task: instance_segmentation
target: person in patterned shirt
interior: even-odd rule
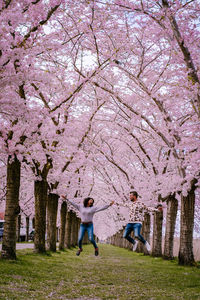
[[[134,252],[137,248],[138,242],[141,241],[145,246],[148,252],[150,252],[151,248],[149,243],[144,238],[140,233],[142,227],[142,223],[144,219],[144,213],[146,212],[161,211],[162,209],[162,205],[159,205],[159,209],[148,207],[143,203],[139,201],[138,200],[138,193],[135,191],[131,191],[130,194],[130,199],[132,203],[125,205],[129,208],[130,212],[128,225],[127,223],[123,236],[125,238],[131,243],[133,244],[133,250]],[[135,238],[134,240],[130,235],[130,234],[133,230]]]

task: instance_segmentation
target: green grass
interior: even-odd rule
[[[131,252],[127,250],[108,245],[99,245],[100,251],[99,257],[95,257],[93,249],[91,245],[85,245],[83,251],[79,257],[75,255],[76,249],[42,255],[34,254],[31,249],[17,251],[17,261],[12,261],[0,260],[0,299],[27,299],[82,299],[86,300],[91,299],[95,300],[104,299],[147,299],[151,300],[158,299],[186,299],[190,300],[195,299],[200,299],[200,269],[195,267],[186,267],[178,266],[176,261],[165,261],[159,258],[154,258]]]

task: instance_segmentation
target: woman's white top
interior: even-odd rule
[[[88,207],[84,207],[84,205],[82,204],[78,204],[71,200],[67,199],[68,202],[77,209],[80,213],[80,217],[82,222],[93,222],[93,218],[94,214],[100,211],[102,211],[110,207],[110,204],[100,207],[94,207],[96,206]]]

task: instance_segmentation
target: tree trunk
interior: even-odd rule
[[[7,183],[6,204],[5,215],[4,232],[3,237],[1,257],[3,258],[10,259],[16,259],[16,224],[17,216],[20,212],[19,201],[20,176],[20,167],[21,165],[19,161],[15,155],[14,159],[12,159],[9,155],[7,165]]]
[[[32,228],[35,229],[35,217],[33,217],[32,222]]]
[[[71,238],[72,222],[72,212],[71,210],[67,212],[66,224],[65,233],[65,240],[64,242],[65,248],[70,248],[71,246]]]
[[[150,214],[146,213],[145,212],[141,233],[145,240],[147,240],[150,244]],[[138,243],[137,252],[141,252],[142,254],[142,251],[145,255],[149,255],[149,253],[144,245],[140,242]]]
[[[20,235],[21,221],[21,215],[18,215],[17,219],[16,234],[16,238],[17,242],[20,242]]]
[[[64,246],[65,230],[66,225],[67,209],[67,204],[66,202],[62,202],[60,214],[60,220],[61,218],[60,224],[61,222],[60,231],[59,246],[59,250],[64,250]]]
[[[166,259],[170,260],[174,258],[173,253],[174,240],[174,236],[176,221],[178,205],[178,202],[174,195],[170,195],[167,200],[167,206],[166,225],[165,238],[164,249],[163,258]]]
[[[47,249],[50,251],[56,251],[57,232],[57,226],[56,228],[57,222],[57,218],[58,200],[59,196],[56,194],[50,194],[48,195],[47,204]]]
[[[29,217],[26,217],[26,238],[25,239],[27,243],[29,239]]]
[[[34,242],[35,252],[40,253],[42,253],[46,251],[45,246],[45,242],[46,222],[46,213],[47,193],[47,183],[44,179],[40,181],[35,181],[34,185],[35,203],[35,227]]]
[[[181,196],[181,214],[180,235],[180,241],[179,255],[178,257],[180,266],[181,265],[194,265],[193,244],[193,239],[194,217],[195,195],[195,185],[196,181],[194,181],[190,190],[187,196]]]
[[[161,211],[155,211],[154,214],[153,235],[152,252],[152,256],[157,257],[163,256],[162,255],[162,228],[163,216],[163,212]]]
[[[75,241],[76,237],[76,216],[75,212],[72,212],[72,217],[71,232],[71,246],[74,247],[76,246],[76,239]]]
[[[75,244],[77,247],[78,243],[78,234],[79,230],[80,220],[77,216],[76,214],[76,221],[75,236]]]

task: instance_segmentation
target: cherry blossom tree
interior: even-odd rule
[[[162,1],[66,1],[20,1],[18,7],[10,1],[5,1],[1,8],[3,43],[0,58],[3,66],[1,99],[2,103],[0,140],[3,160],[9,154],[8,167],[13,163],[14,172],[18,166],[18,176],[22,165],[22,174],[26,174],[29,181],[35,181],[35,197],[37,226],[36,235],[36,248],[39,252],[45,251],[45,227],[47,192],[58,195],[64,192],[70,197],[96,194],[99,204],[115,198],[120,202],[126,201],[130,188],[137,189],[143,200],[150,205],[154,205],[159,201],[166,201],[169,207],[168,214],[170,224],[167,236],[169,241],[173,238],[176,215],[172,216],[172,211],[176,212],[177,200],[182,203],[179,264],[193,264],[192,236],[194,224],[195,190],[198,185],[199,175],[198,161],[199,157],[199,71],[198,46],[199,36],[197,14],[199,3],[192,1]],[[105,211],[105,226],[111,235],[124,226],[127,212],[120,212],[118,208],[112,208],[111,216]],[[16,216],[19,198],[14,199],[7,185],[7,197],[12,199],[16,207],[12,210]],[[26,203],[33,193],[33,189],[24,196],[22,207],[26,209]],[[105,238],[105,231],[97,230],[98,235]],[[14,189],[19,190],[20,181]],[[13,238],[12,251],[15,255]],[[33,203],[30,209],[34,214]],[[189,234],[185,235],[186,227]]]
[[[1,5],[1,33],[2,39],[0,56],[2,68],[1,77],[2,90],[1,97],[2,104],[1,119],[1,147],[8,155],[7,168],[7,185],[5,221],[4,235],[2,249],[2,257],[9,258],[16,258],[15,250],[16,230],[16,217],[19,212],[19,204],[18,206],[20,179],[20,160],[22,160],[21,152],[20,148],[24,141],[31,132],[28,129],[25,135],[27,124],[31,114],[30,107],[27,102],[24,85],[27,78],[28,72],[31,68],[31,57],[30,50],[33,46],[34,40],[37,34],[41,33],[42,25],[46,24],[58,7],[60,3],[56,3],[56,1],[49,2],[49,6],[42,1],[21,1],[13,3],[12,1],[4,1]]]

